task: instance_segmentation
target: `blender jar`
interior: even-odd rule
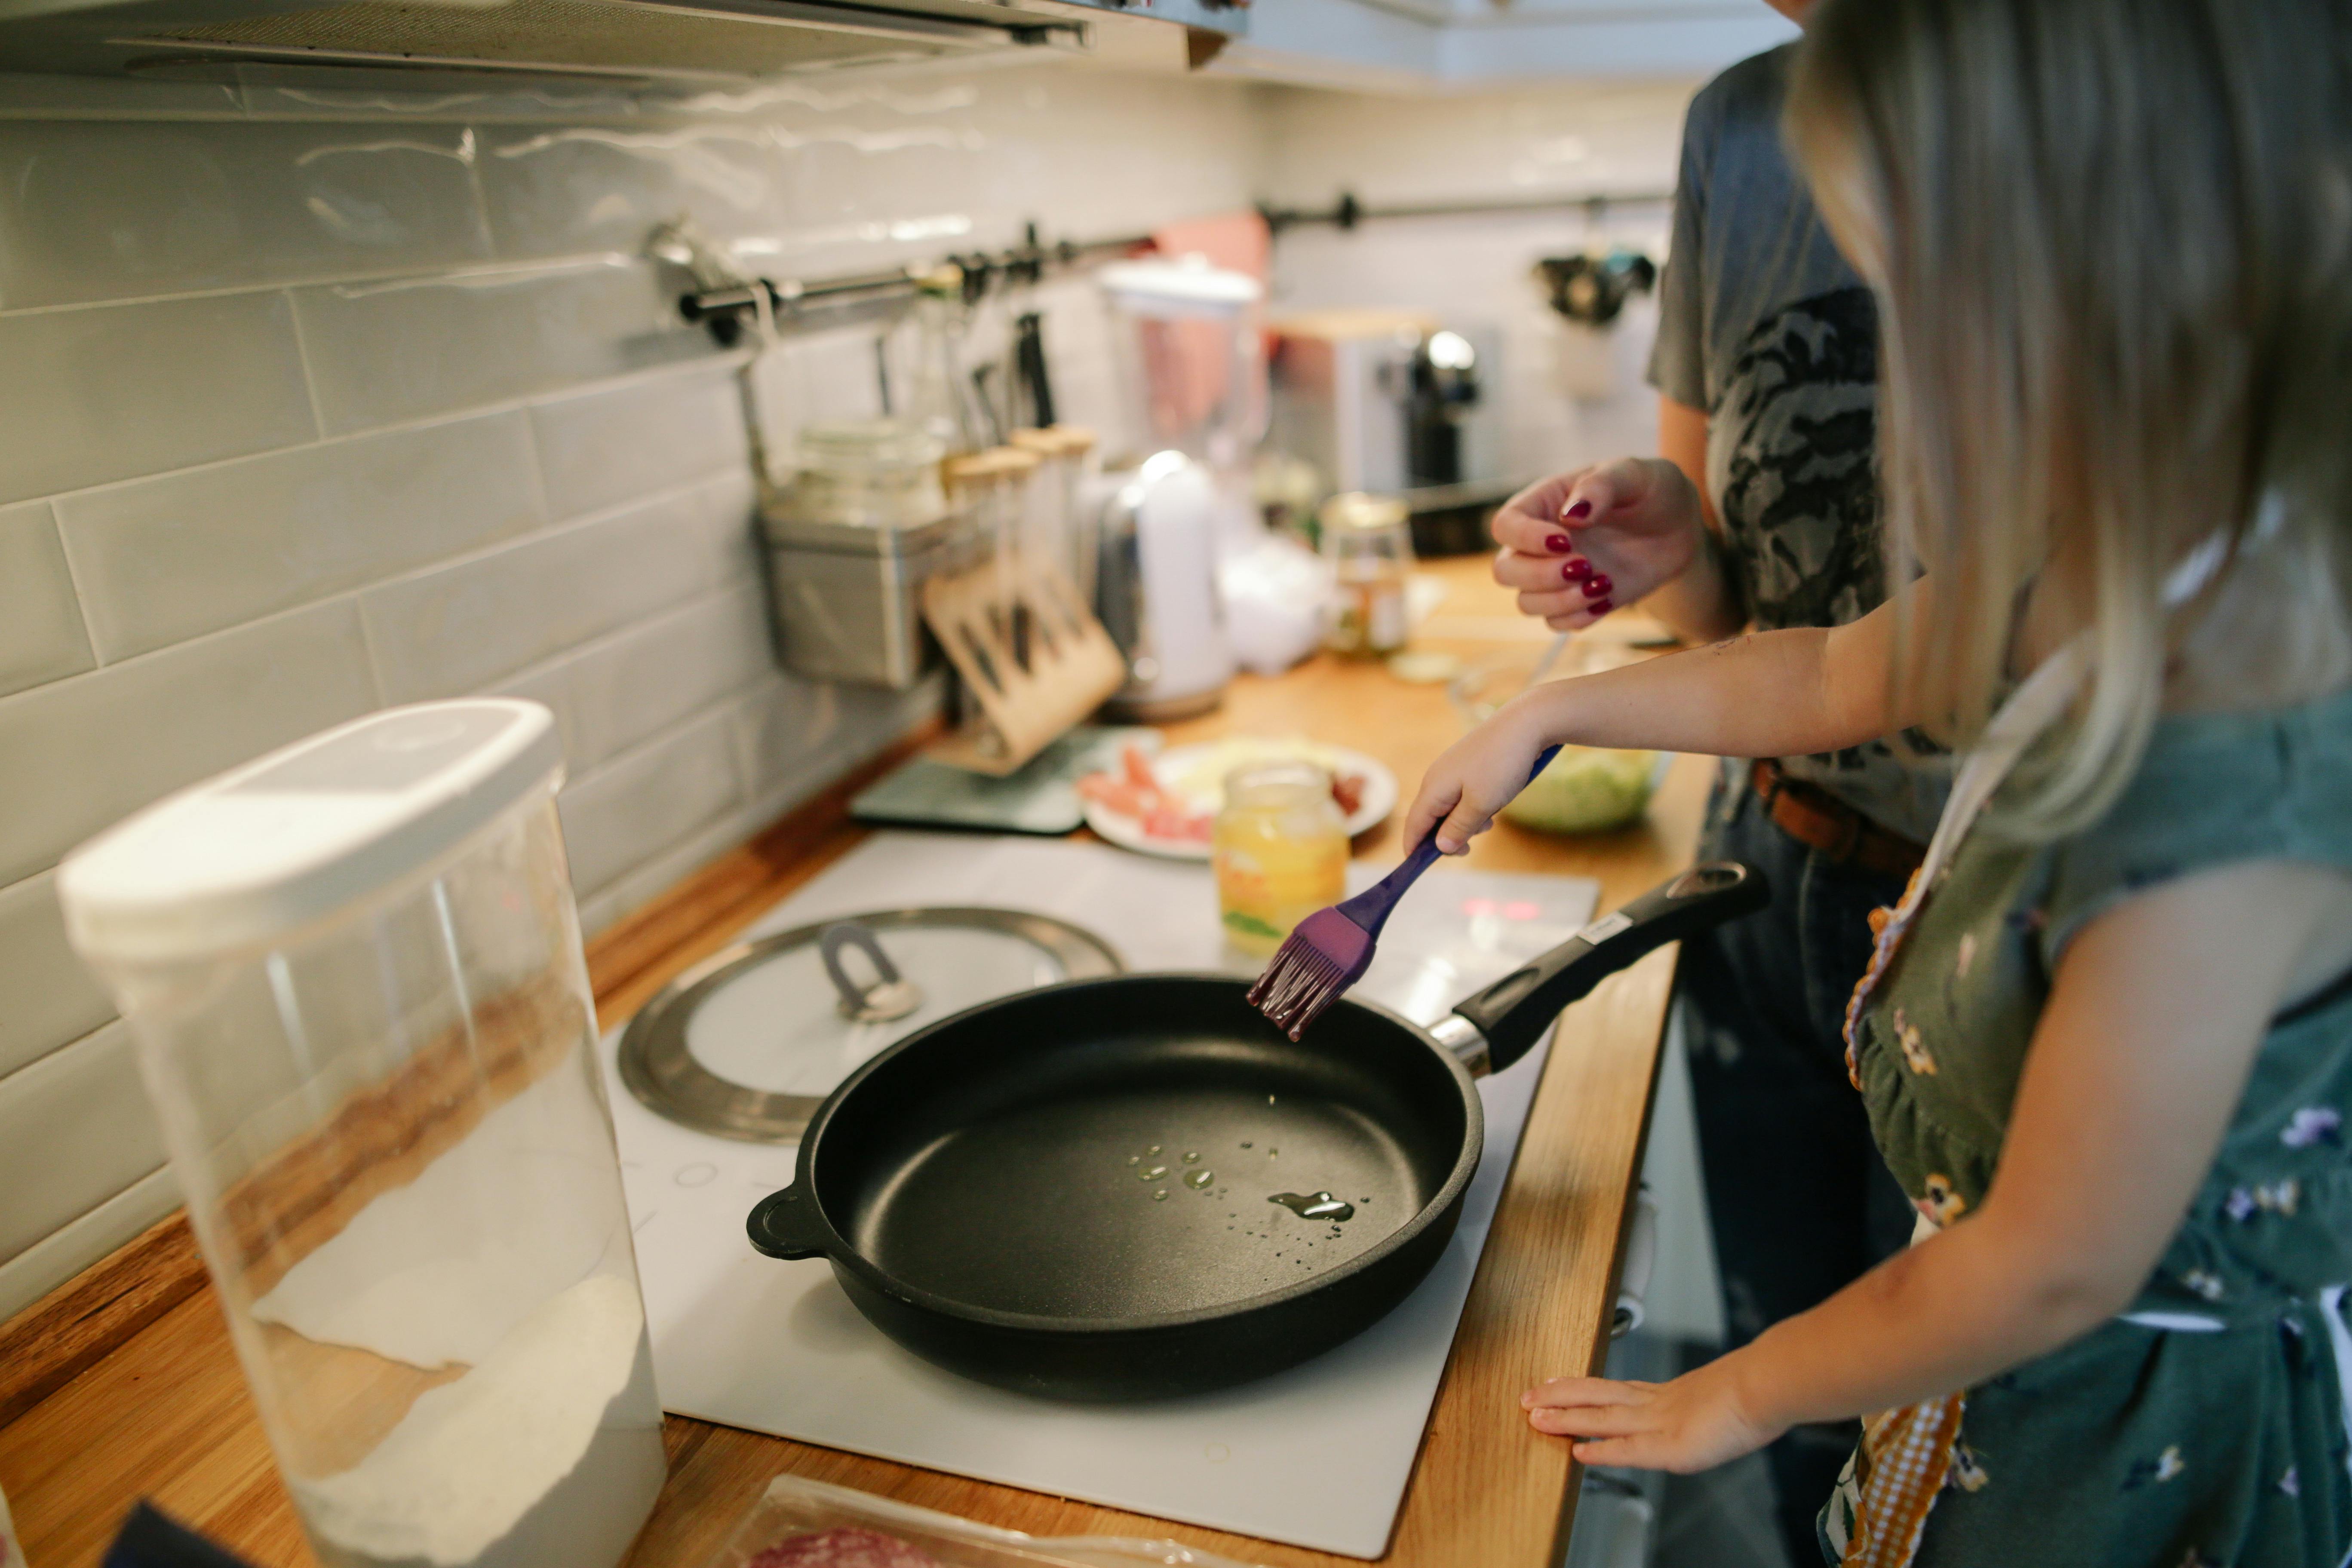
[[[173,1169],[279,1466],[321,1563],[612,1567],[646,1518],[666,1478],[661,1423],[614,1138],[594,1051],[595,1022],[553,797],[562,768],[550,712],[527,701],[467,700],[387,710],[336,729],[167,798],[75,851],[58,883],[73,943],[107,982],[131,1029]]]

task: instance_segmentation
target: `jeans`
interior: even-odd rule
[[[1683,942],[1679,970],[1697,1133],[1724,1301],[1727,1349],[1746,1344],[1773,1322],[1810,1309],[1908,1243],[1915,1214],[1876,1151],[1863,1100],[1847,1079],[1842,1034],[1844,1007],[1873,952],[1867,914],[1899,900],[1902,880],[1836,864],[1774,825],[1742,773],[1717,780],[1702,855],[1743,861],[1763,871],[1774,892],[1769,909]],[[1767,1450],[1791,1563],[1820,1561],[1814,1522],[1859,1435],[1858,1422],[1794,1427]]]

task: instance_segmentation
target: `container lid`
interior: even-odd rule
[[[950,487],[962,487],[1015,479],[1027,476],[1041,465],[1042,459],[1037,453],[1007,445],[947,459],[942,471]]]
[[[73,946],[91,959],[160,963],[264,943],[396,883],[427,866],[520,800],[559,781],[563,761],[549,709],[522,700],[481,699],[421,704],[383,710],[317,735],[168,796],[79,847],[63,863],[57,887]]]
[[[1092,449],[1097,443],[1097,433],[1089,427],[1057,424],[1045,428],[1025,428],[1012,432],[1008,438],[1012,446],[1049,457],[1079,456]]]
[[[1202,256],[1190,255],[1177,260],[1142,260],[1116,263],[1099,268],[1096,275],[1099,286],[1123,309],[1147,316],[1232,319],[1263,296],[1259,282],[1245,273],[1212,267]]]
[[[802,428],[797,442],[804,468],[816,471],[862,474],[918,469],[940,460],[945,446],[935,435],[912,423],[886,418],[817,422]]]
[[[1037,985],[1122,973],[1123,963],[1109,944],[1078,926],[1044,915],[998,908],[940,907],[877,910],[799,927],[731,946],[680,975],[635,1014],[618,1046],[618,1073],[633,1095],[658,1115],[693,1129],[746,1141],[784,1142],[798,1139],[828,1093],[863,1061],[897,1040],[975,1005]]]
[[[1361,492],[1348,492],[1335,496],[1325,502],[1318,515],[1324,528],[1336,531],[1375,531],[1396,528],[1406,523],[1410,513],[1406,503],[1399,498]]]

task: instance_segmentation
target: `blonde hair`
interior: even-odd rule
[[[2032,838],[2076,830],[2105,810],[2135,772],[2164,699],[2167,665],[2233,570],[2258,512],[2315,551],[2340,606],[2352,502],[2352,0],[1822,0],[1811,17],[1789,98],[1788,132],[1833,231],[1874,287],[1882,311],[1881,457],[1890,585],[1927,574],[1897,605],[1896,698],[1936,742],[1963,747],[1979,736],[2010,679],[2023,605],[2090,634],[2093,669],[2062,732],[2042,749],[2000,826]],[[2167,606],[2166,578],[2217,538],[2223,568],[2188,605]]]

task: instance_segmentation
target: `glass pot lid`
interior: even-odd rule
[[[658,1115],[697,1130],[751,1142],[794,1142],[830,1091],[863,1061],[922,1027],[974,1005],[1035,986],[1124,972],[1118,952],[1095,934],[1053,917],[1002,909],[942,907],[879,910],[814,923],[730,947],[679,975],[643,1007],[625,1030],[618,1054],[619,1075],[633,1095]]]

